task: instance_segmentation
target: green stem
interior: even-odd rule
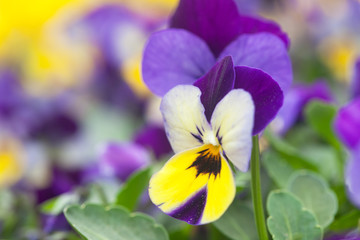
[[[259,238],[259,240],[268,240],[268,235],[266,226],[264,213],[262,201],[261,187],[260,174],[260,165],[259,152],[259,148],[258,135],[254,136],[252,141],[253,143],[251,159],[251,189],[254,211],[256,224]]]

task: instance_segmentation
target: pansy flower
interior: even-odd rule
[[[250,157],[252,144],[251,140],[254,114],[254,105],[250,94],[241,89],[232,90],[216,105],[209,122],[205,115],[205,109],[201,101],[201,92],[199,88],[189,85],[179,85],[171,90],[164,96],[160,108],[162,112],[168,137],[172,147],[176,154],[165,165],[161,170],[152,177],[149,188],[149,194],[152,201],[164,212],[173,217],[187,222],[191,224],[203,224],[214,221],[222,215],[231,203],[235,195],[235,184],[229,161],[242,171],[247,171]]]
[[[251,139],[254,126],[268,119],[267,111],[271,112],[279,109],[282,103],[283,97],[281,89],[271,77],[260,70],[244,67],[234,67],[231,57],[226,57],[220,61],[203,77],[197,80],[194,85],[179,85],[168,92],[162,100],[160,108],[163,115],[167,136],[176,155],[151,179],[149,191],[151,200],[163,211],[169,215],[192,224],[202,224],[214,221],[222,215],[234,198],[235,188],[232,172],[229,165],[231,161],[235,167],[242,171],[247,171],[251,153],[252,144]]]
[[[181,0],[177,9],[170,22],[170,29],[165,30],[154,33],[149,39],[144,52],[142,70],[144,81],[153,93],[162,96],[173,87],[180,84],[192,84],[210,70],[217,61],[227,56],[232,56],[235,66],[244,66],[259,69],[268,74],[278,83],[282,91],[286,92],[292,81],[292,71],[290,59],[287,50],[289,41],[287,37],[275,23],[251,17],[242,16],[238,11],[235,3],[231,0]]]

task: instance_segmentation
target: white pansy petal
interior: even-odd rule
[[[175,153],[203,145],[202,138],[205,133],[211,129],[209,123],[208,123],[204,114],[204,108],[200,99],[201,91],[196,87],[189,85],[179,85],[172,89],[163,97],[160,108],[164,119],[165,129],[171,145]]]
[[[241,171],[247,171],[251,155],[252,143],[252,132],[254,121],[254,104],[249,93],[240,89],[236,89],[229,92],[217,105],[213,113],[211,120],[211,126],[218,139],[219,143],[221,144],[224,151],[224,155]]]

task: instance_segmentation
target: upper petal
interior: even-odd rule
[[[215,62],[215,59],[210,50],[204,41],[195,35],[184,30],[176,29],[170,29],[157,32],[151,35],[145,48],[142,66],[142,73],[144,81],[151,91],[157,95],[162,96],[169,90],[177,85],[184,84],[192,84],[212,67]]]
[[[260,69],[270,75],[279,85],[284,93],[287,91],[291,84],[293,79],[291,62],[285,46],[281,40],[273,34],[267,33],[259,33],[255,34],[247,34],[239,37],[227,46],[225,50],[220,55],[220,57],[231,55],[233,57],[234,65],[237,66],[246,66]]]
[[[232,161],[237,168],[242,171],[247,171],[252,149],[252,133],[254,122],[254,104],[249,93],[241,89],[236,89],[229,92],[217,105],[211,119],[211,125],[224,151],[223,153],[225,157]]]
[[[163,97],[160,108],[164,119],[165,130],[167,134],[170,143],[174,151],[178,152],[196,147],[197,146],[201,146],[203,143],[202,139],[206,132],[211,130],[204,114],[204,108],[200,100],[201,92],[199,88],[189,85],[179,85],[172,89]]]
[[[344,143],[351,149],[356,149],[360,144],[360,130],[359,132],[360,126],[360,98],[357,98],[341,109],[339,111],[335,119],[334,125],[336,133],[342,141]]]
[[[235,88],[245,89],[244,90],[250,93],[255,106],[255,117],[254,122],[253,135],[255,135],[262,131],[271,121],[276,115],[281,107],[283,103],[283,95],[282,91],[277,83],[267,74],[260,70],[252,68],[246,67],[235,67],[236,77]]]
[[[213,66],[213,68],[204,76],[196,81],[194,84],[196,86],[202,91],[201,98],[201,102],[205,108],[205,112],[206,118],[210,121],[211,116],[216,105],[228,92],[234,88],[235,75],[233,63],[231,57],[227,56]]]
[[[275,23],[250,17],[241,16],[238,11],[235,2],[232,0],[181,0],[178,7],[171,20],[170,27],[175,28],[183,28],[197,35],[206,41],[215,55],[216,56],[233,40],[240,35],[246,33],[269,32],[277,35],[288,45],[289,41],[287,37]]]

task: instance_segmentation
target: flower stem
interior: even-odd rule
[[[260,174],[260,167],[259,150],[259,146],[258,135],[254,136],[252,141],[253,143],[251,159],[251,190],[256,224],[259,238],[259,240],[268,240],[268,235],[265,221],[264,212],[262,201],[261,187]]]

